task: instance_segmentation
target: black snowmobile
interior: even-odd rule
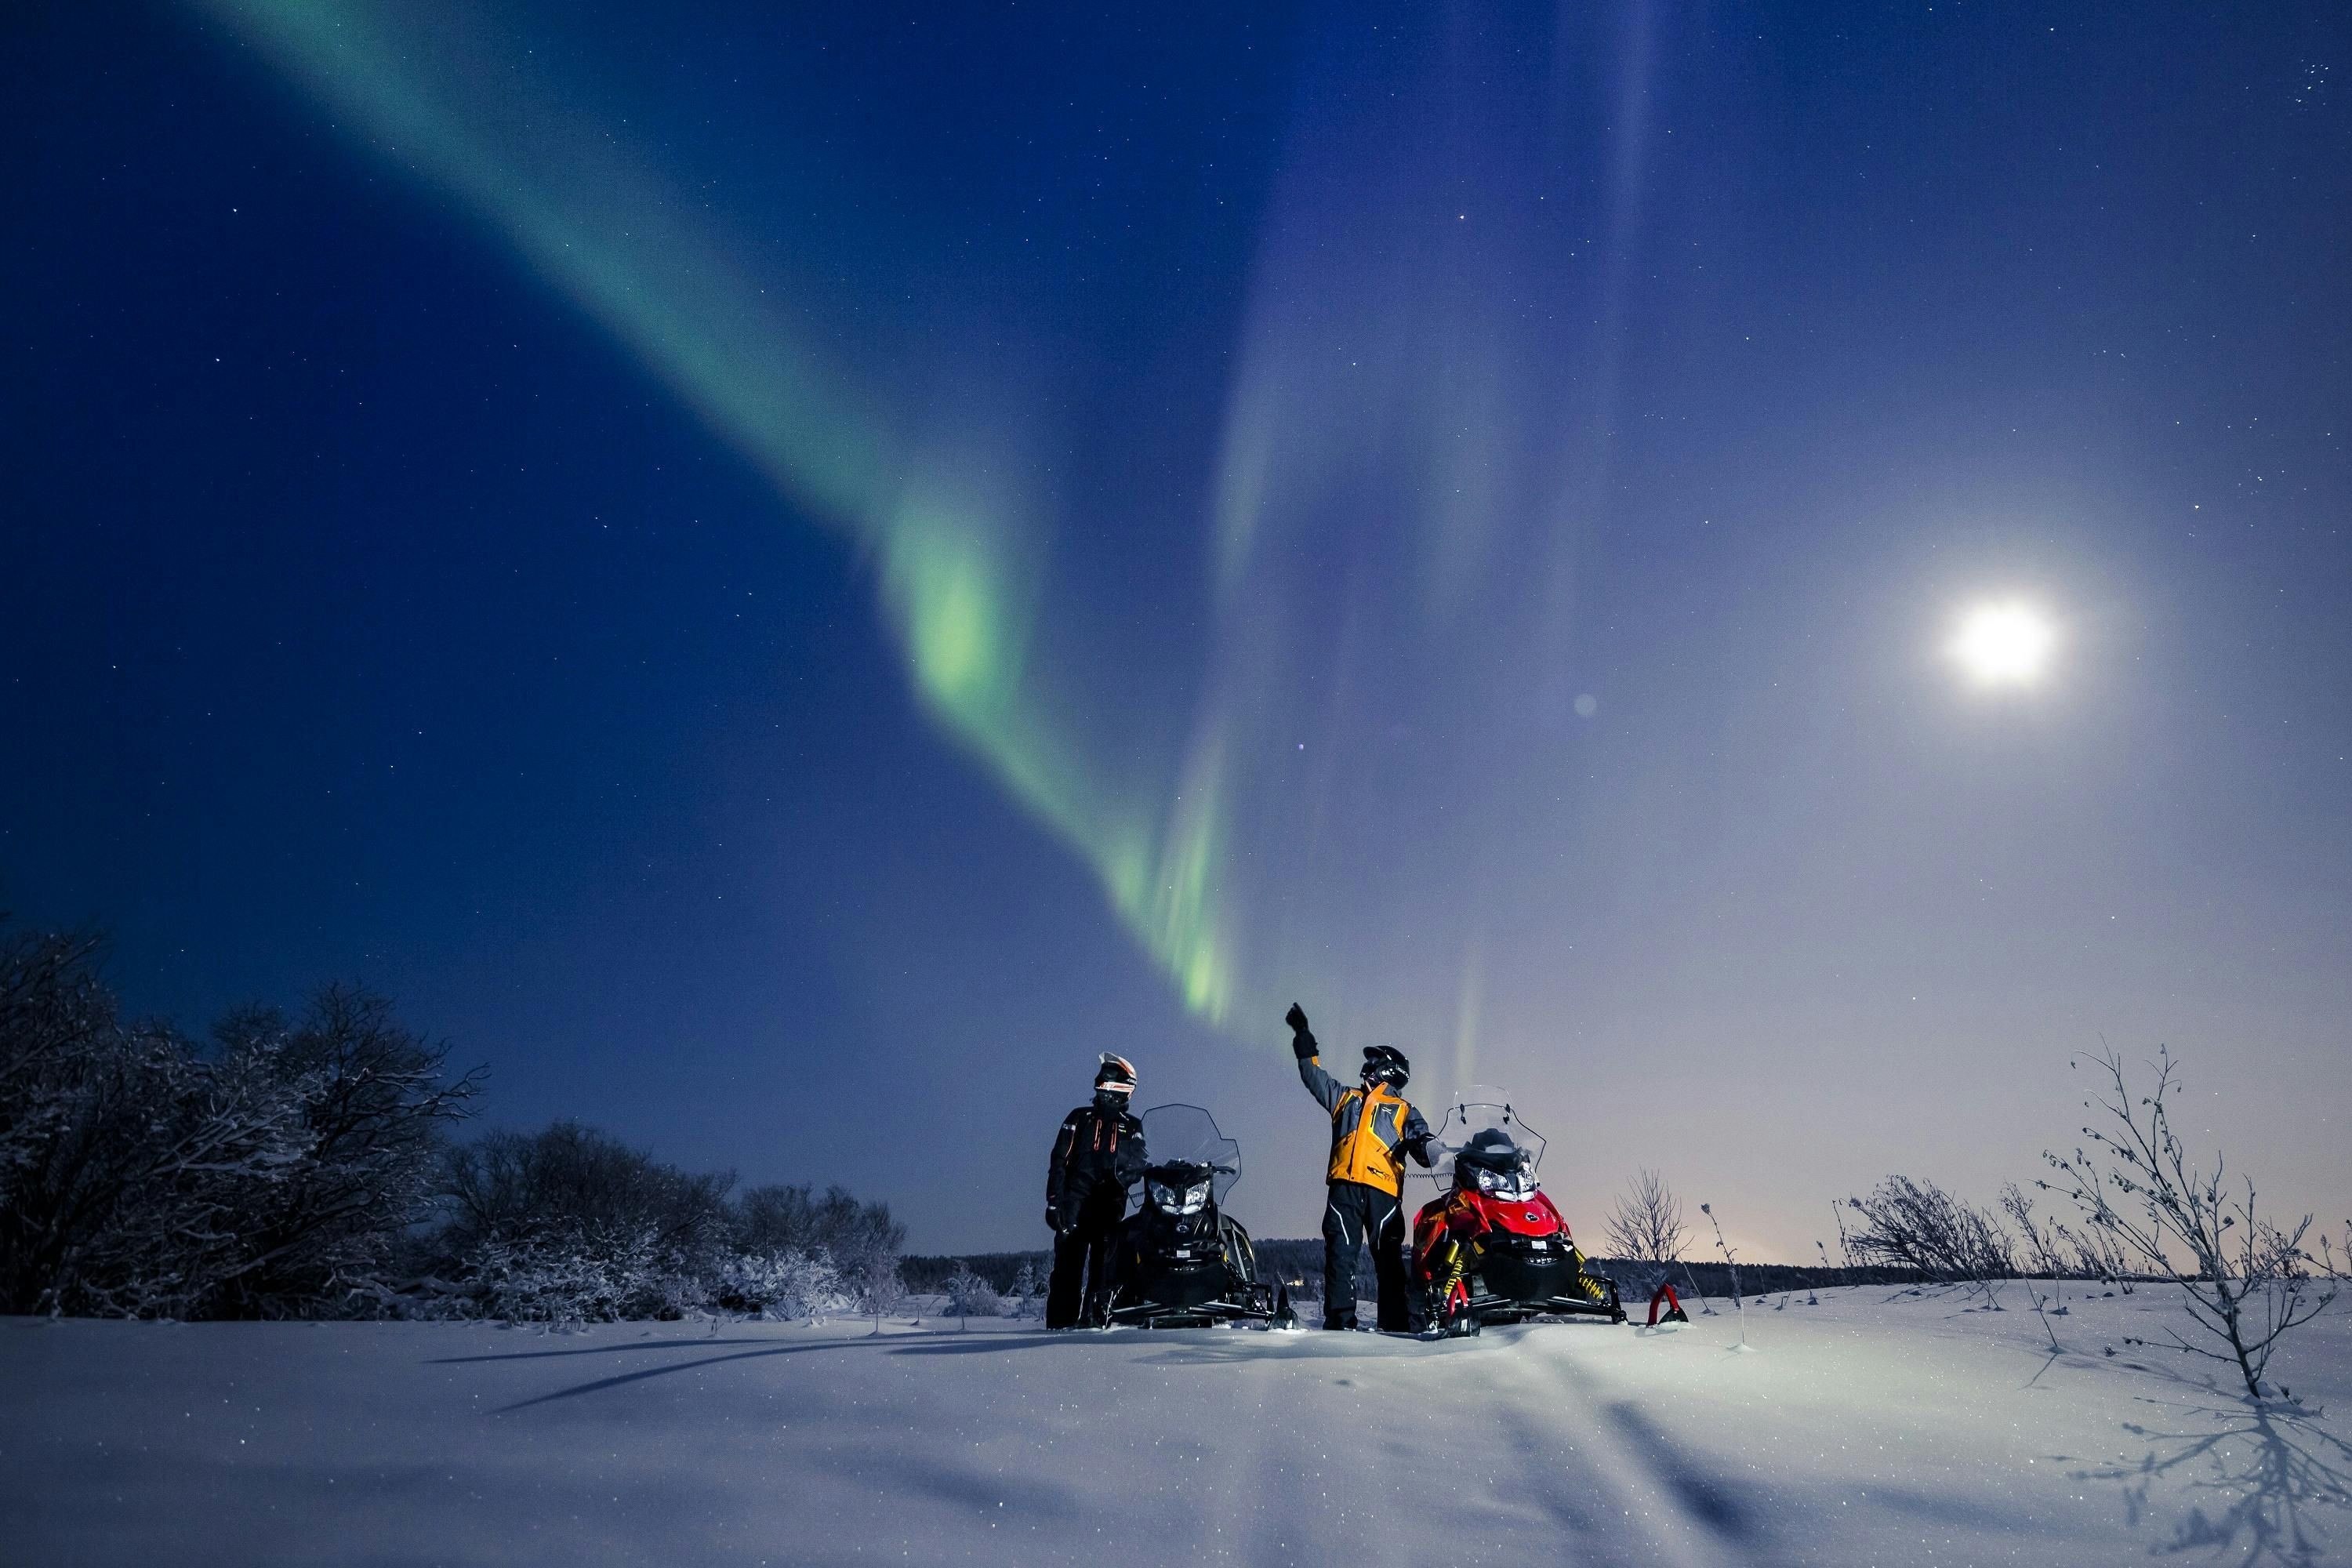
[[[1150,1328],[1202,1327],[1223,1323],[1275,1321],[1287,1308],[1261,1279],[1248,1231],[1223,1213],[1223,1199],[1240,1174],[1237,1142],[1222,1136],[1208,1111],[1181,1104],[1157,1107],[1142,1114],[1146,1145],[1153,1162],[1143,1173],[1140,1206],[1125,1221],[1114,1249],[1109,1318],[1113,1324]]]

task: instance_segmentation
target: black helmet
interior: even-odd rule
[[[1489,1127],[1479,1131],[1455,1153],[1454,1186],[1517,1200],[1533,1195],[1535,1179],[1533,1161],[1505,1130]]]
[[[1381,1045],[1364,1047],[1362,1075],[1365,1081],[1382,1083],[1392,1089],[1402,1089],[1410,1079],[1409,1062],[1402,1053],[1392,1047]]]
[[[1137,1084],[1137,1074],[1133,1064],[1122,1057],[1108,1052],[1101,1054],[1094,1085],[1097,1094],[1110,1094],[1124,1098],[1131,1095]]]
[[[1457,1163],[1481,1165],[1498,1170],[1516,1167],[1521,1159],[1521,1152],[1507,1131],[1499,1128],[1487,1128],[1477,1132],[1457,1153]]]

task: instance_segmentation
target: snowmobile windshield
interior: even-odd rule
[[[1547,1141],[1519,1119],[1507,1095],[1490,1086],[1475,1085],[1459,1093],[1432,1139],[1432,1174],[1441,1185],[1466,1185],[1514,1199],[1531,1196],[1538,1186],[1536,1174]],[[1491,1169],[1496,1184],[1482,1188],[1475,1171],[1458,1171],[1466,1153],[1472,1166]],[[1513,1172],[1507,1184],[1504,1180],[1507,1163]]]
[[[1151,1168],[1145,1179],[1175,1190],[1180,1184],[1165,1175],[1175,1167],[1192,1167],[1199,1173],[1180,1184],[1183,1189],[1205,1184],[1204,1200],[1221,1207],[1241,1172],[1237,1142],[1222,1135],[1210,1113],[1199,1107],[1171,1103],[1144,1111],[1141,1120]],[[1157,1205],[1171,1213],[1191,1213],[1198,1211],[1160,1201],[1156,1191],[1147,1194]]]

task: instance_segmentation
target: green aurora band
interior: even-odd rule
[[[191,0],[258,49],[385,163],[464,205],[802,510],[831,523],[877,562],[884,612],[924,707],[1034,816],[1087,861],[1124,924],[1171,978],[1190,1011],[1222,1023],[1234,1002],[1234,936],[1222,924],[1218,882],[1224,752],[1214,721],[1200,723],[1174,779],[1112,778],[1072,743],[1029,654],[1040,562],[1014,506],[990,500],[993,488],[895,431],[869,391],[824,360],[802,326],[719,237],[687,216],[694,202],[604,124],[570,107],[511,38],[494,46],[478,12],[460,19],[370,0]]]

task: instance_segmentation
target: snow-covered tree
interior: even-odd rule
[[[1018,1268],[1013,1282],[1010,1310],[1007,1315],[1017,1318],[1024,1318],[1033,1314],[1036,1309],[1036,1300],[1042,1289],[1035,1264],[1024,1258]]]
[[[0,944],[0,1307],[7,1310],[152,1316],[285,1316],[353,1310],[380,1296],[407,1230],[426,1215],[440,1128],[463,1113],[478,1080],[444,1077],[444,1052],[398,1026],[381,999],[333,987],[320,993],[299,1023],[257,1011],[232,1016],[206,1051],[161,1024],[123,1022],[97,967],[102,947],[89,936],[34,933]]]
[[[896,1257],[877,1254],[869,1256],[858,1278],[862,1308],[874,1321],[874,1332],[879,1334],[883,1317],[901,1308],[908,1296]]]
[[[971,1269],[968,1263],[960,1262],[956,1271],[945,1283],[948,1311],[961,1321],[972,1316],[998,1317],[1003,1311],[1003,1300],[989,1282]]]
[[[392,1256],[404,1232],[434,1211],[444,1128],[464,1115],[479,1085],[480,1070],[452,1079],[444,1073],[446,1050],[399,1025],[387,1000],[353,988],[331,984],[318,993],[299,1020],[264,1007],[234,1013],[215,1029],[220,1060],[288,1086],[301,1101],[299,1156],[251,1194],[240,1217],[247,1257],[226,1280],[220,1310],[233,1316],[293,1316],[383,1302],[393,1291]]]

